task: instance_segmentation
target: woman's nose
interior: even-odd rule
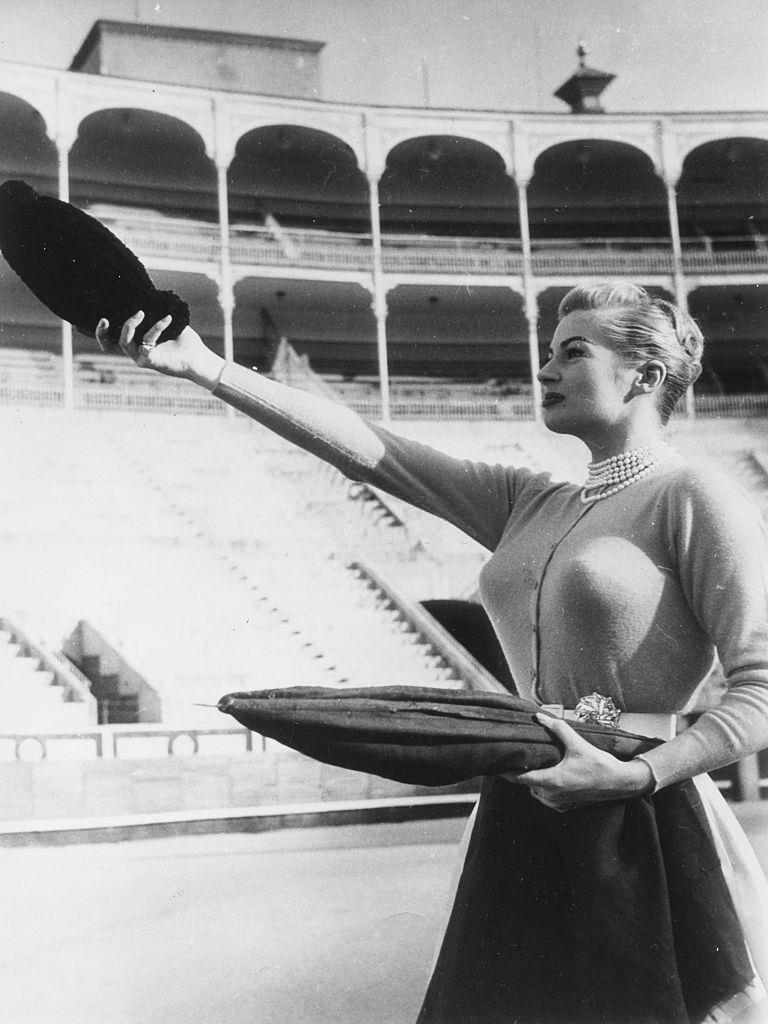
[[[537,379],[540,383],[544,383],[546,381],[552,381],[557,379],[557,374],[552,364],[552,359],[550,358],[539,370],[537,374]]]

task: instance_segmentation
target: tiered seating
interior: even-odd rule
[[[74,357],[73,372],[75,405],[81,408],[192,412],[199,414],[222,414],[219,406],[187,383],[140,368],[125,358],[93,352],[86,355],[80,353]],[[48,352],[22,349],[0,349],[0,397],[8,403],[61,405],[64,391],[62,360],[60,355]]]
[[[0,495],[0,551],[5,569],[0,582],[0,602],[33,623],[53,647],[83,618],[91,620],[163,694],[165,719],[210,725],[217,712],[193,707],[193,702],[214,703],[224,692],[275,685],[340,685],[395,681],[426,685],[457,685],[430,652],[343,567],[346,497],[309,470],[311,457],[263,444],[265,436],[244,424],[188,417],[139,417],[31,410],[26,415],[0,413],[5,442],[0,453],[0,473],[7,484]]]
[[[188,382],[156,373],[140,367],[124,357],[96,352],[76,356],[74,362],[75,406],[82,408],[170,412],[190,412],[215,415],[222,412],[220,407]]]
[[[451,379],[394,377],[390,381],[389,397],[391,414],[398,419],[447,420],[453,419],[487,421],[499,418],[532,418],[533,409],[530,389],[521,384],[520,389],[509,393],[491,381],[455,381]],[[381,393],[377,380],[370,378],[362,378],[351,380],[331,376],[326,379],[336,396],[342,401],[363,415],[376,418],[380,417]]]
[[[417,685],[450,684],[450,677],[392,613],[378,606],[375,595],[345,568],[344,553],[356,540],[347,528],[346,542],[343,526],[345,499],[321,485],[308,456],[282,445],[261,451],[257,434],[242,438],[230,466],[221,466],[221,456],[200,438],[197,447],[198,471],[191,474],[178,439],[165,439],[161,473],[156,465],[144,467],[159,489],[172,501],[177,501],[187,519],[245,587],[258,608],[272,610],[286,620],[296,641],[326,668],[328,683],[370,685],[399,681]]]
[[[43,382],[47,383],[57,378],[60,374],[60,360],[53,353],[24,349],[0,348],[0,382],[4,385],[14,382],[30,385]]]
[[[63,384],[60,358],[49,352],[22,349],[0,348],[0,399],[5,402],[23,402],[27,404],[43,404],[61,403],[63,396]]]
[[[224,692],[290,684],[341,685],[398,682],[455,685],[435,658],[345,566],[358,556],[384,568],[384,575],[412,599],[468,596],[487,553],[447,524],[390,498],[409,534],[369,515],[317,461],[244,420],[87,413],[28,408],[1,411],[0,489],[0,607],[28,622],[54,648],[81,618],[90,619],[163,694],[165,719],[209,725],[218,720],[216,711],[193,707],[193,702],[214,703]],[[460,456],[551,470],[557,478],[581,479],[588,456],[581,443],[550,434],[534,423],[411,423],[398,424],[398,430]],[[684,453],[724,461],[752,448],[768,449],[762,422],[676,424],[670,437]]]

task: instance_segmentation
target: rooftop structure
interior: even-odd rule
[[[320,97],[319,55],[325,43],[297,39],[180,28],[100,19],[94,25],[70,65],[70,71],[201,87],[218,90],[296,97]]]
[[[579,114],[588,113],[602,113],[603,109],[600,103],[600,97],[605,88],[617,76],[588,67],[585,62],[587,53],[584,43],[580,42],[577,49],[579,64],[577,71],[553,94],[569,105],[573,113]]]

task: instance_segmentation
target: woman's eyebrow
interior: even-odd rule
[[[570,343],[577,341],[590,344],[589,339],[583,336],[576,335],[574,336],[570,336],[559,343],[559,347],[563,348]],[[551,359],[554,353],[551,345],[547,350],[547,358]]]

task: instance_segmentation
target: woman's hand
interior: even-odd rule
[[[639,759],[624,762],[590,744],[563,720],[544,714],[536,714],[536,720],[547,728],[564,745],[564,754],[560,762],[551,768],[535,770],[509,778],[513,781],[528,786],[532,796],[546,806],[561,812],[600,802],[632,798],[651,791],[655,783],[650,767],[645,761]]]
[[[167,316],[149,328],[140,342],[135,337],[136,328],[144,320],[144,312],[138,311],[123,324],[118,344],[121,350],[139,366],[149,368],[170,376],[187,379],[210,390],[215,387],[224,365],[224,360],[206,347],[199,335],[190,327],[184,328],[178,337],[158,345],[157,340],[171,321],[171,317]],[[109,321],[101,318],[96,328],[96,338],[102,351],[110,351],[115,347],[108,337]]]

